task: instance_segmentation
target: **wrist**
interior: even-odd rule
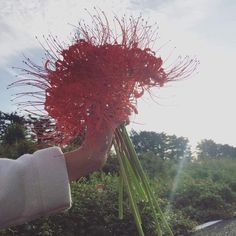
[[[104,152],[99,153],[97,152],[88,151],[87,147],[86,149],[82,147],[80,148],[70,152],[64,153],[68,175],[70,182],[75,181],[84,176],[86,176],[102,167],[106,160],[106,153]]]

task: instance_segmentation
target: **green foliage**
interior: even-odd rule
[[[167,218],[169,220],[169,224],[171,225],[172,230],[174,233],[174,235],[186,235],[190,232],[191,232],[193,228],[197,226],[197,222],[191,219],[180,210],[175,208],[172,208],[166,212]]]
[[[11,145],[7,144],[0,144],[0,158],[3,158],[16,159],[22,155],[28,153],[32,153],[37,150],[37,146],[35,143],[25,140],[20,140],[20,141],[16,143]]]
[[[173,202],[176,208],[180,209],[188,216],[197,221],[202,223],[207,221],[230,217],[234,215],[236,210],[236,192],[234,186],[236,175],[235,171],[236,163],[234,160],[225,158],[224,160],[210,160],[194,163],[189,163],[184,169],[179,181],[179,184],[174,195]]]
[[[236,158],[236,147],[231,146],[227,144],[216,144],[213,140],[209,140],[205,139],[206,140],[202,140],[197,146],[198,153],[198,157],[199,159],[214,158],[223,158],[227,157]]]
[[[22,128],[24,124],[24,118],[21,116],[17,115],[17,113],[5,113],[0,111],[0,143],[3,142],[3,137],[5,137],[5,139],[4,141],[9,143],[10,144],[9,142],[13,142],[15,141],[11,134],[12,134],[11,129],[15,129],[16,138],[22,138],[23,135],[24,137],[24,131],[21,131],[23,130],[19,128]],[[18,132],[16,132],[17,129]]]
[[[26,133],[24,127],[21,125],[16,123],[12,123],[14,124],[10,124],[6,129],[5,132],[2,136],[2,144],[5,145],[12,145],[17,143],[26,139]]]
[[[5,133],[3,133],[1,138],[2,142],[0,144],[0,157],[15,159],[22,155],[26,153],[33,153],[37,148],[36,144],[32,141],[28,139],[27,138],[27,134],[24,127],[21,124],[15,123],[8,125],[5,130]]]
[[[140,159],[144,168],[150,177],[155,183],[154,185],[159,196],[163,202],[163,206],[167,206],[169,202],[184,215],[184,219],[190,219],[189,223],[196,221],[200,224],[208,221],[231,217],[235,215],[236,209],[236,171],[235,173],[236,163],[235,159],[225,157],[220,159],[208,159],[204,158],[204,161],[193,162],[193,163],[187,160],[181,160],[178,162],[170,160],[164,160],[150,152],[147,152],[140,156]],[[176,232],[177,228],[173,231]]]
[[[140,155],[140,160],[142,164],[142,166],[149,176],[149,177],[153,179],[154,177],[158,176],[162,176],[165,172],[165,162],[157,155],[151,152],[146,152],[148,153],[142,153],[144,154]]]
[[[157,155],[162,159],[169,159],[178,160],[184,158],[191,158],[191,153],[188,139],[183,137],[178,137],[174,135],[168,135],[164,133],[159,133],[147,131],[142,131],[139,133],[132,131],[131,134],[131,138],[136,150],[138,154],[140,154],[148,152],[152,152]]]
[[[83,181],[75,185],[72,193],[75,204],[72,208],[70,212],[76,217],[78,221],[78,225],[77,232],[80,232],[80,235],[130,235],[126,232],[132,233],[133,231],[133,236],[137,234],[136,228],[130,211],[126,211],[125,216],[124,215],[125,220],[118,220],[118,206],[117,181],[118,181],[117,177],[113,177],[110,175],[103,175],[102,173],[101,178],[92,177],[89,182]]]
[[[108,156],[108,157],[107,161],[102,169],[103,172],[109,174],[107,173],[118,174],[119,172],[119,165],[118,160],[116,156],[113,152],[110,152]]]

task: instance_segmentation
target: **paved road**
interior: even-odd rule
[[[224,220],[220,222],[206,228],[193,233],[188,236],[236,236],[236,218],[234,218],[232,219]]]

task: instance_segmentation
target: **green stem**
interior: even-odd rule
[[[134,217],[135,222],[137,226],[138,231],[140,236],[144,236],[144,233],[142,229],[141,221],[140,216],[139,214],[137,205],[133,197],[131,188],[130,183],[127,176],[123,163],[123,161],[121,157],[119,148],[115,139],[114,144],[114,145],[117,155],[120,166],[120,168],[127,192],[129,199],[131,207]]]
[[[133,166],[133,167],[137,172],[141,174],[142,185],[144,186],[144,190],[147,194],[148,202],[150,203],[152,211],[152,214],[155,221],[157,234],[158,236],[162,236],[162,232],[159,224],[159,220],[157,216],[157,211],[154,204],[152,195],[149,188],[149,183],[146,177],[146,180],[143,175],[144,173],[142,168],[140,164],[140,167],[138,164],[138,167],[136,161],[137,157],[135,152],[135,156],[132,152],[131,154],[130,151],[131,151],[127,142],[125,141],[127,140],[123,140],[122,144],[125,145],[127,145],[127,150],[129,151],[129,156],[132,162]],[[123,137],[122,132],[119,137]],[[123,149],[124,149],[123,145],[122,148]],[[158,211],[160,211],[159,209]]]
[[[148,178],[147,177],[144,171],[138,158],[133,145],[131,141],[124,125],[122,125],[121,128],[121,135],[123,139],[124,137],[124,143],[129,147],[127,148],[130,152],[130,158],[132,159],[132,163],[136,165],[135,166],[137,170],[140,175],[148,195],[148,197],[152,206],[153,211],[155,209],[153,208],[155,206],[157,210],[161,217],[161,221],[163,222],[166,229],[167,229],[168,233],[170,236],[174,236],[167,222],[153,193],[150,187]],[[157,224],[159,225],[158,220],[156,216],[154,216]],[[158,230],[160,236],[160,230]]]
[[[123,220],[121,219],[123,219],[123,214],[124,216],[123,211],[123,201],[124,197],[123,194],[124,186],[124,182],[121,174],[120,172],[119,181],[119,188],[118,186],[119,190],[118,202],[119,210],[119,219]]]

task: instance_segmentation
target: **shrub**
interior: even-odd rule
[[[231,167],[236,167],[236,162],[233,160],[226,159],[224,160],[209,160],[198,163],[188,164],[181,174],[179,184],[174,194],[173,204],[174,204],[176,208],[180,209],[191,218],[201,223],[207,221],[220,219],[234,216],[236,209],[235,201],[236,197],[236,192],[234,188],[235,178],[236,180],[235,170]]]
[[[13,235],[26,236],[42,235],[43,236],[50,236],[54,235],[59,236],[86,235],[97,236],[134,236],[138,235],[131,211],[129,209],[126,201],[124,207],[125,211],[123,220],[118,219],[118,211],[117,176],[101,173],[96,173],[90,177],[89,180],[83,179],[81,181],[72,184],[72,193],[73,205],[71,209],[63,213],[48,217],[44,217],[29,223],[8,229],[0,232],[0,235],[7,236]],[[172,210],[168,217],[168,221],[173,225],[173,229],[177,232],[187,232],[192,227],[193,223],[179,211]],[[146,235],[155,235],[155,229],[148,209],[144,203],[140,203],[141,212],[143,221],[143,227]]]

